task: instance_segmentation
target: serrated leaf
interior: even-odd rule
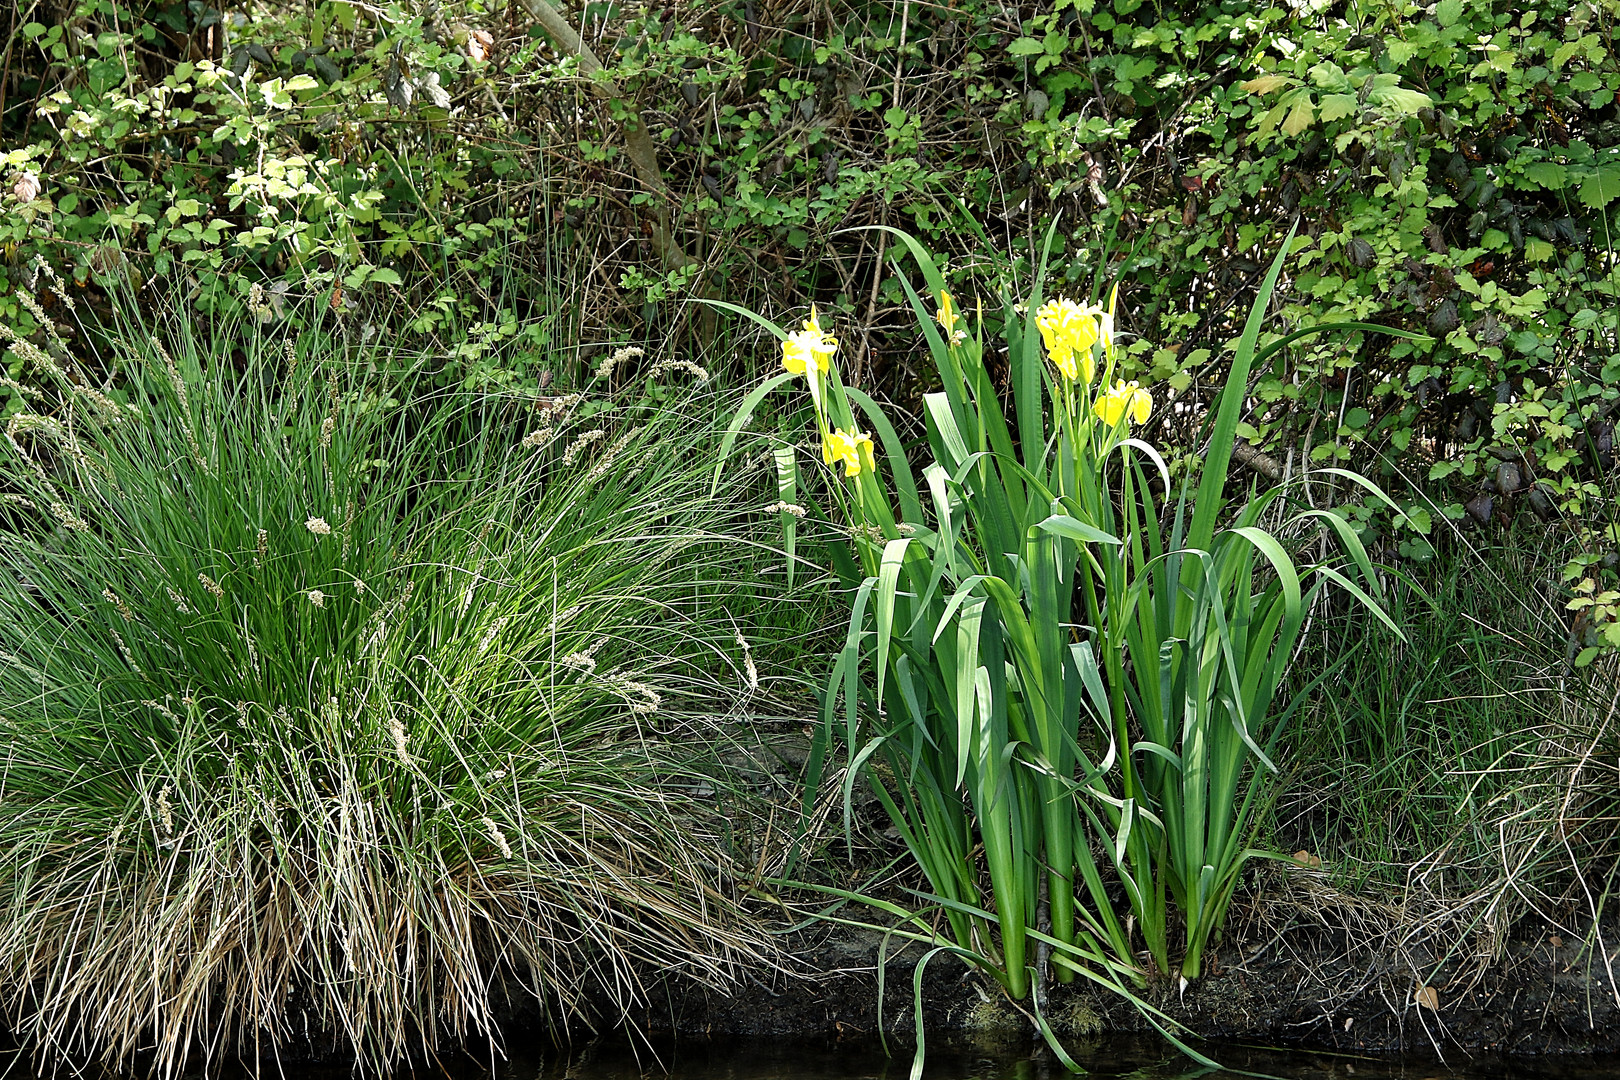
[[[1585,178],[1579,189],[1578,196],[1582,203],[1594,210],[1604,210],[1611,201],[1620,196],[1620,166],[1600,166]]]
[[[1328,60],[1311,67],[1310,72],[1314,84],[1321,89],[1336,93],[1351,93],[1354,89],[1349,78],[1339,66]]]
[[[1007,48],[1008,53],[1015,56],[1024,56],[1044,54],[1045,50],[1044,43],[1040,40],[1028,37],[1024,37],[1014,40]]]
[[[1356,96],[1352,94],[1330,94],[1323,97],[1320,107],[1320,119],[1324,122],[1331,122],[1352,115],[1357,111],[1358,103]]]
[[[451,106],[451,98],[448,92],[441,86],[439,74],[435,72],[431,72],[416,80],[417,89],[426,96],[429,101],[434,107],[448,110]]]
[[[1414,115],[1422,109],[1432,107],[1433,102],[1427,93],[1397,86],[1377,87],[1369,96],[1372,101],[1405,115]]]
[[[1258,129],[1258,135],[1262,140],[1275,129],[1286,114],[1288,107],[1284,104],[1278,104],[1270,109],[1261,120]]]
[[[1315,107],[1310,97],[1307,93],[1300,97],[1281,124],[1281,130],[1291,136],[1296,136],[1308,129],[1314,119]]]
[[[335,83],[342,80],[342,71],[336,64],[324,55],[316,55],[311,61],[318,75],[328,83]]]
[[[1547,190],[1560,190],[1567,185],[1567,170],[1562,164],[1542,161],[1529,164],[1524,167],[1523,174],[1525,178]]]
[[[1540,262],[1552,259],[1556,253],[1554,245],[1547,241],[1536,238],[1526,237],[1525,241],[1524,252],[1526,258],[1532,262]]]

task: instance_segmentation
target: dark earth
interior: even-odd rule
[[[1524,921],[1493,959],[1472,954],[1473,941],[1457,950],[1380,948],[1354,942],[1348,933],[1299,923],[1266,934],[1234,935],[1221,944],[1211,971],[1179,993],[1171,980],[1149,985],[1143,996],[1200,1038],[1342,1051],[1441,1053],[1458,1050],[1519,1054],[1610,1053],[1620,1050],[1620,965],[1604,962],[1602,945],[1568,940],[1553,930]],[[793,942],[797,966],[813,975],[762,975],[740,992],[725,997],[689,987],[660,986],[638,1025],[652,1036],[869,1038],[877,1035],[880,1018],[886,1034],[908,1041],[913,1030],[912,973],[922,949],[892,946],[880,1002],[876,965],[882,934],[841,928],[801,933]],[[1005,999],[993,982],[946,954],[932,959],[922,981],[928,1029],[1011,1045],[1039,1041],[1032,1019]],[[1140,1013],[1119,997],[1078,984],[1051,986],[1045,1014],[1064,1041],[1104,1033],[1147,1033],[1153,1030]],[[1244,929],[1263,929],[1264,923],[1253,918]]]

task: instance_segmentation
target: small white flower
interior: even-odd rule
[[[323,536],[331,533],[332,529],[328,522],[323,517],[311,517],[306,520],[305,525],[308,530],[312,533]]]
[[[307,592],[308,598],[313,605],[318,608],[324,608],[326,599],[326,595],[320,589],[312,589]]]

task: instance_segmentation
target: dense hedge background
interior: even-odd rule
[[[0,321],[44,341],[12,293],[54,270],[94,302],[114,277],[183,295],[201,318],[244,310],[268,323],[293,317],[288,299],[322,294],[360,333],[440,346],[433,381],[518,386],[554,374],[554,358],[633,338],[683,353],[709,352],[724,328],[692,315],[686,296],[714,295],[777,313],[816,301],[846,339],[849,377],[906,404],[924,387],[889,250],[872,223],[904,225],[946,257],[965,297],[1028,282],[1030,250],[1056,218],[1059,277],[1079,295],[1119,278],[1133,373],[1185,405],[1207,400],[1262,266],[1297,219],[1301,229],[1273,329],[1354,318],[1428,334],[1427,341],[1348,333],[1293,348],[1255,383],[1242,460],[1267,480],[1331,462],[1364,469],[1398,494],[1406,514],[1378,514],[1345,489],[1321,495],[1363,522],[1386,560],[1422,564],[1447,545],[1520,527],[1530,543],[1568,545],[1539,589],[1555,613],[1547,635],[1567,634],[1572,662],[1620,645],[1611,470],[1620,386],[1611,212],[1620,189],[1614,13],[1599,3],[1225,3],[775,0],[584,3],[556,13],[582,36],[585,56],[547,30],[541,0],[255,3],[34,0],[12,14],[0,82],[5,172]],[[1153,436],[1196,461],[1198,408],[1161,409]],[[725,350],[739,385],[769,361],[768,351]]]

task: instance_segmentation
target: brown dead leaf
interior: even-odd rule
[[[1557,949],[1562,948],[1564,944],[1563,940],[1560,936],[1554,935],[1548,940],[1552,948]]]
[[[38,197],[41,191],[40,177],[31,172],[21,172],[14,183],[13,193],[20,203],[29,203]]]
[[[1264,94],[1293,84],[1295,80],[1286,76],[1274,75],[1265,75],[1241,83],[1240,88],[1252,94]]]
[[[1419,986],[1414,995],[1414,1000],[1417,1005],[1438,1013],[1440,1005],[1438,992],[1434,988],[1427,986]]]
[[[1293,854],[1292,859],[1301,866],[1312,868],[1319,868],[1323,865],[1321,858],[1305,850],[1301,849]]]

